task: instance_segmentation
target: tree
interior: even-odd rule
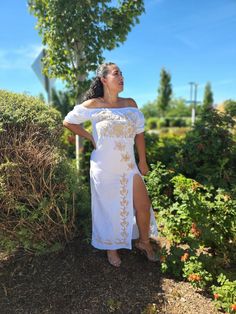
[[[60,111],[63,117],[71,110],[72,110],[74,105],[73,100],[73,94],[70,93],[70,90],[63,92],[65,91],[56,91],[53,87],[52,92],[52,106],[55,108],[59,111]]]
[[[77,97],[88,88],[90,82],[87,78],[89,71],[93,71],[97,68],[97,64],[104,61],[102,54],[103,49],[111,50],[118,46],[126,40],[127,35],[130,31],[132,26],[139,22],[138,16],[144,12],[144,5],[143,0],[118,0],[119,6],[113,7],[109,4],[111,0],[72,0],[68,1],[62,0],[49,0],[45,1],[39,0],[28,0],[29,8],[30,12],[38,19],[36,27],[43,39],[43,44],[46,45],[46,55],[43,60],[44,68],[44,73],[49,76],[59,78],[66,81],[70,87],[76,91]]]
[[[231,114],[231,117],[236,117],[236,101],[230,99],[226,101],[225,102],[224,104],[225,110],[230,116]]]
[[[143,105],[143,108],[142,106],[141,110],[143,113],[145,117],[145,119],[147,119],[151,117],[157,117],[156,103],[154,102],[150,102],[150,101]]]
[[[187,105],[185,99],[181,98],[174,98],[176,99],[172,99],[170,102],[168,110],[166,113],[167,116],[170,117],[190,117],[191,115],[191,109],[189,105]]]
[[[158,88],[158,92],[157,107],[160,112],[160,114],[162,117],[167,110],[168,110],[172,94],[171,76],[164,68],[161,70],[160,77],[160,87]]]
[[[39,93],[38,97],[42,102],[46,102],[45,97],[43,93]]]
[[[209,109],[213,107],[213,101],[214,103],[213,97],[213,93],[212,91],[210,82],[207,82],[206,86],[205,87],[203,103],[203,110],[205,109]]]

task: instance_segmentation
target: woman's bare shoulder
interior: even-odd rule
[[[136,102],[133,98],[126,98],[127,106],[138,108],[138,106]]]
[[[93,99],[89,99],[81,103],[82,106],[88,108],[94,108],[98,107],[98,98],[91,98]]]

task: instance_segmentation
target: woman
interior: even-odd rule
[[[117,65],[110,62],[99,66],[96,77],[85,96],[84,102],[75,106],[73,110],[69,112],[63,121],[63,125],[76,134],[86,138],[92,142],[94,147],[90,159],[90,176],[92,215],[92,245],[97,248],[106,250],[109,263],[116,267],[120,266],[121,260],[117,250],[123,248],[132,249],[131,240],[139,238],[134,245],[147,256],[148,260],[155,262],[157,258],[149,241],[150,236],[157,237],[157,228],[152,207],[142,175],[146,175],[149,170],[146,160],[144,133],[144,116],[137,106],[136,102],[131,98],[122,98],[117,96],[124,88],[124,81],[122,73]],[[92,135],[78,124],[90,119],[93,128]],[[138,168],[134,156],[134,142],[136,145],[139,157]]]

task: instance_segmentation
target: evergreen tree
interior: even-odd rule
[[[203,110],[205,109],[209,109],[213,107],[213,102],[214,102],[213,98],[213,94],[210,82],[207,82],[207,83],[205,87],[203,103]]]
[[[171,99],[172,93],[171,76],[164,68],[161,70],[160,77],[160,87],[158,88],[158,92],[157,107],[160,114],[162,116],[165,114],[169,107]]]

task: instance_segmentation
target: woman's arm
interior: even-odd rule
[[[146,147],[145,143],[144,132],[141,133],[137,134],[136,134],[135,138],[135,142],[137,149],[139,160],[138,165],[139,169],[142,174],[142,175],[146,175],[148,173],[149,169],[146,159]]]
[[[95,149],[96,147],[96,145],[93,137],[92,134],[85,130],[81,125],[77,124],[73,124],[69,123],[64,120],[63,122],[63,126],[67,128],[74,133],[82,137],[86,138],[92,142],[94,147]]]

